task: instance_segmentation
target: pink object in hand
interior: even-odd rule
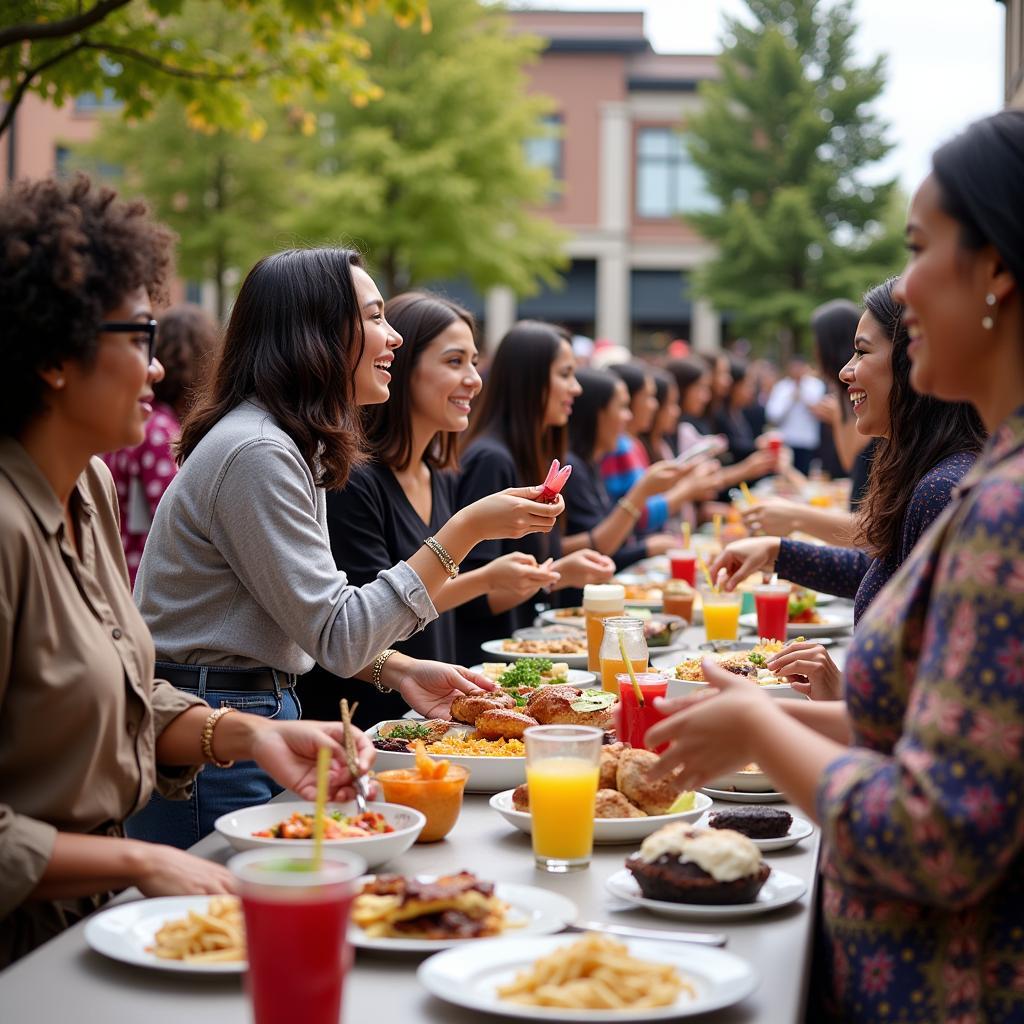
[[[553,459],[543,486],[542,494],[536,500],[542,503],[553,503],[564,486],[572,471],[571,465],[560,468],[559,460]]]

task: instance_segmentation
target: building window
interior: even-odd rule
[[[563,117],[559,114],[551,114],[541,117],[541,123],[545,129],[543,134],[527,139],[525,146],[526,161],[531,165],[548,168],[554,181],[561,181],[564,175],[563,158]]]
[[[715,208],[715,201],[706,188],[703,176],[690,157],[683,134],[671,127],[640,129],[637,134],[637,175],[636,206],[638,216],[646,218],[669,218],[682,213],[706,211]]]

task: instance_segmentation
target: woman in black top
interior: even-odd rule
[[[553,458],[565,461],[567,426],[580,387],[575,378],[576,363],[568,336],[556,326],[538,321],[520,321],[505,335],[494,357],[478,413],[466,438],[457,490],[460,508],[497,488],[542,483]],[[585,547],[563,556],[560,534],[554,531],[544,536],[529,536],[513,541],[489,541],[477,545],[464,562],[466,570],[479,567],[506,553],[522,551],[542,563],[552,559],[551,569],[559,574],[559,581],[550,589],[579,588],[588,583],[606,582],[615,570],[612,560]],[[515,629],[532,624],[535,613],[533,596],[511,607],[495,607],[492,594],[465,603],[457,609],[457,650],[460,660],[470,664],[480,656],[483,641],[510,636]]]
[[[626,495],[626,502],[615,503],[608,494],[599,467],[601,458],[615,448],[617,438],[627,429],[632,414],[627,386],[615,373],[606,370],[582,369],[576,372],[582,392],[575,404],[569,426],[569,461],[574,469],[562,492],[566,502],[564,547],[587,546],[612,557],[620,570],[647,556],[661,554],[679,544],[679,537],[666,534],[653,534],[641,539],[632,534],[636,519],[628,511],[630,505],[641,507],[649,497],[664,490],[667,482],[677,478],[680,470],[675,464],[662,462],[651,465]]]
[[[363,423],[370,460],[353,470],[346,487],[327,496],[327,518],[332,552],[338,566],[344,566],[354,586],[374,581],[380,571],[411,555],[456,512],[454,468],[456,435],[467,428],[471,403],[480,391],[474,321],[470,312],[444,298],[424,292],[410,292],[388,301],[384,315],[405,340],[391,365],[390,401],[364,410]],[[559,578],[526,553],[508,554],[448,581],[434,602],[440,616],[418,633],[394,645],[401,654],[426,661],[451,662],[456,660],[454,605],[487,593],[495,603],[516,603]],[[298,691],[306,715],[337,718],[339,698],[354,689],[319,666],[300,681]],[[354,720],[362,726],[403,715],[409,708],[398,691],[379,692],[356,681],[359,703]]]

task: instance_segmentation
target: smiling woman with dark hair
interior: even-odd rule
[[[551,529],[563,505],[543,506],[526,490],[490,495],[452,517],[405,559],[358,588],[335,565],[327,538],[325,487],[344,487],[353,468],[364,461],[360,407],[387,401],[394,353],[403,340],[385,319],[383,299],[355,251],[335,248],[284,251],[259,261],[242,284],[208,388],[184,424],[180,447],[181,469],[159,505],[137,578],[136,599],[155,639],[161,672],[180,688],[225,708],[244,707],[270,718],[299,716],[293,681],[317,662],[332,671],[400,691],[406,702],[427,716],[447,713],[452,697],[487,681],[461,669],[398,657],[388,644],[407,637],[437,616],[432,602],[477,541]],[[264,773],[248,762],[200,777],[190,807],[156,799],[128,825],[132,834],[187,846],[206,834],[221,813],[268,800],[277,791]]]
[[[362,408],[368,460],[354,469],[345,488],[327,493],[327,521],[332,551],[338,568],[344,568],[354,586],[364,585],[420,547],[423,537],[439,531],[455,512],[456,447],[459,434],[468,427],[471,404],[480,391],[474,321],[471,313],[443,297],[424,292],[410,292],[387,301],[386,318],[405,340],[394,354],[388,402]],[[448,582],[434,598],[439,618],[414,635],[395,644],[400,654],[391,659],[395,667],[414,658],[449,663],[456,660],[454,607],[484,595],[497,611],[531,597],[541,587],[557,583],[558,574],[539,568],[533,556],[514,551]],[[301,679],[297,689],[305,712],[319,718],[337,718],[339,697],[352,690],[346,681],[319,667]],[[355,722],[366,725],[405,714],[410,708],[399,691],[361,693]]]
[[[0,969],[80,919],[121,889],[136,885],[146,897],[223,892],[233,888],[227,869],[166,846],[125,840],[122,822],[155,791],[184,804],[202,763],[247,758],[308,799],[315,794],[310,780],[319,746],[333,750],[330,789],[340,800],[352,795],[339,747],[340,727],[315,723],[272,723],[241,712],[224,719],[194,694],[184,694],[154,674],[153,642],[131,598],[120,540],[112,480],[98,453],[139,444],[163,368],[154,357],[152,303],[164,299],[174,235],[151,219],[143,203],[119,201],[113,191],[76,178],[17,183],[0,196],[0,319],[4,325],[0,359],[0,735]],[[361,742],[361,759],[368,763],[370,746]]]
[[[991,438],[945,510],[861,618],[845,661],[845,702],[778,701],[707,661],[703,672],[718,694],[700,702],[670,701],[659,707],[670,716],[649,731],[647,744],[669,743],[653,774],[673,773],[680,788],[691,788],[754,760],[787,796],[820,824],[823,840],[822,877],[823,941],[819,979],[826,1005],[810,1007],[808,1019],[870,1024],[887,1019],[922,1024],[1024,1021],[1024,945],[1020,935],[1024,915],[1024,533],[1024,190],[1024,112],[1015,109],[979,121],[934,153],[931,172],[913,196],[907,226],[909,260],[893,291],[909,335],[910,384],[920,395],[973,405]]]
[[[502,340],[493,360],[476,416],[465,437],[458,487],[458,502],[463,506],[489,492],[502,487],[523,486],[543,482],[552,459],[566,460],[567,425],[580,388],[575,376],[576,362],[567,332],[542,321],[522,321],[514,325]],[[606,581],[614,570],[614,563],[599,553],[583,548],[563,557],[560,533],[554,532],[546,536],[527,538],[523,541],[491,542],[478,545],[467,559],[467,567],[479,568],[499,557],[514,552],[524,553],[560,576],[553,589],[582,587],[585,583]],[[531,624],[535,615],[532,598],[502,608],[487,595],[465,603],[457,609],[459,660],[470,664],[481,655],[481,642],[510,635],[517,628]]]

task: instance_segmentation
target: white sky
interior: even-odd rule
[[[970,122],[1003,106],[1003,74],[1005,7],[996,0],[855,0],[855,15],[859,27],[856,46],[862,63],[882,53],[888,54],[887,87],[878,103],[879,111],[890,125],[889,138],[898,145],[878,168],[879,177],[898,176],[908,194],[928,172],[932,149]],[[657,52],[717,52],[723,13],[741,17],[747,9],[742,0],[512,0],[509,6],[597,10],[644,10],[646,33]]]

